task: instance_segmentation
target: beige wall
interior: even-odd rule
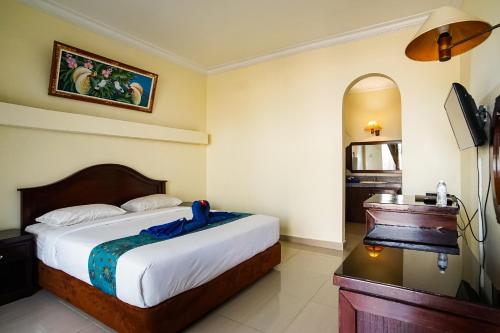
[[[402,138],[404,143],[405,169],[403,173],[404,193],[422,193],[435,189],[438,179],[446,179],[451,193],[460,193],[460,156],[442,104],[452,82],[459,79],[459,63],[456,59],[446,63],[422,63],[411,61],[404,56],[404,48],[417,29],[412,28],[367,39],[307,52],[208,77],[207,128],[213,139],[207,150],[207,195],[217,207],[261,212],[280,216],[283,234],[332,242],[337,244],[343,240],[343,175],[344,163],[342,102],[345,91],[352,81],[365,74],[381,73],[394,79],[401,92],[402,122]]]
[[[127,164],[152,177],[169,179],[169,191],[189,201],[207,195],[216,207],[274,214],[281,218],[283,234],[338,243],[343,240],[343,173],[344,165],[342,101],[346,89],[355,78],[371,73],[382,73],[394,79],[401,92],[401,119],[405,158],[403,184],[405,193],[422,193],[433,189],[438,179],[446,179],[451,192],[461,194],[459,154],[442,105],[451,83],[459,79],[459,66],[471,69],[464,76],[477,91],[497,85],[481,62],[493,56],[480,52],[467,62],[456,59],[446,63],[417,63],[404,58],[404,48],[415,32],[414,28],[295,55],[212,76],[205,76],[71,24],[10,0],[5,0],[0,13],[0,69],[5,79],[0,82],[0,101],[49,109],[202,131],[208,128],[213,137],[208,150],[203,146],[16,128],[0,126],[0,162],[2,166],[0,198],[0,228],[15,227],[19,222],[19,198],[15,188],[45,184],[91,164],[110,162]],[[52,46],[54,39],[160,74],[154,111],[150,114],[47,96]],[[482,47],[490,51],[492,38]],[[489,0],[486,12],[496,4]],[[466,1],[466,6],[473,6],[473,1]],[[470,192],[470,185],[461,188]],[[463,175],[462,179],[473,179]]]
[[[0,164],[2,165],[0,179],[2,186],[0,190],[0,229],[19,227],[19,194],[17,188],[43,185],[60,179],[90,165],[102,163],[117,163],[129,166],[152,178],[170,180],[167,184],[167,191],[187,201],[205,197],[205,146],[198,145],[167,143],[152,141],[79,134],[71,134],[58,132],[7,127],[0,126]]]
[[[205,75],[182,67],[155,56],[140,51],[121,42],[113,40],[44,13],[31,7],[9,0],[3,0],[0,15],[0,72],[4,79],[0,81],[0,101],[37,107],[60,111],[77,113],[194,130],[205,130],[206,79]],[[121,108],[89,103],[47,95],[51,64],[53,40],[58,41],[137,67],[159,74],[153,113],[150,114]]]
[[[206,77],[202,74],[181,67],[162,59],[145,53],[119,42],[107,38],[13,1],[7,0],[2,2],[0,14],[0,70],[3,78],[0,82],[0,101],[66,112],[70,112],[200,131],[205,131]],[[91,135],[75,134],[0,126],[0,184],[0,229],[19,226],[19,195],[16,190],[20,187],[42,185],[59,179],[87,166],[98,163],[121,163],[137,169],[150,177],[169,180],[167,187],[169,192],[187,200],[205,197],[206,186],[206,146]],[[51,61],[52,44],[55,39],[159,74],[154,110],[152,114],[49,96],[47,95]]]
[[[350,142],[367,141],[400,140],[402,136],[401,129],[401,100],[398,88],[382,89],[382,90],[359,92],[351,92],[346,95],[344,101],[344,129],[351,141],[345,142],[346,147]],[[374,136],[368,131],[364,130],[369,120],[376,120],[382,127],[380,136]]]
[[[477,104],[485,104],[491,112],[493,107],[494,98],[500,94],[500,38],[500,31],[495,30],[488,40],[473,50],[461,56],[461,80],[475,100]],[[492,198],[490,193],[487,209],[488,234],[485,245],[486,259],[486,268],[489,274],[493,278],[496,285],[500,285],[500,261],[498,256],[500,252],[500,225],[496,221]],[[468,210],[473,212],[477,207],[477,191],[476,150],[472,148],[461,152],[461,166],[462,196]],[[493,24],[500,23],[500,2],[496,0],[485,0],[481,1],[465,0],[463,6],[464,11],[484,19]],[[488,168],[489,158],[488,152],[489,148],[487,144],[479,149],[479,157],[482,168],[483,198],[486,192],[489,172]],[[467,238],[471,248],[476,256],[479,257],[479,248],[478,244],[468,231]],[[472,224],[475,235],[478,235],[478,222],[476,217]]]

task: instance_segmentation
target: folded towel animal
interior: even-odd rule
[[[193,202],[192,207],[193,218],[190,221],[184,218],[164,224],[151,227],[140,232],[141,236],[147,234],[158,238],[167,239],[171,238],[192,232],[205,226],[238,216],[238,214],[227,212],[210,212],[210,204],[205,200],[200,200]]]

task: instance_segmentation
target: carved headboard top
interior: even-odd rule
[[[21,193],[21,230],[34,223],[36,218],[52,210],[70,206],[98,203],[109,204],[119,206],[129,200],[138,197],[147,195],[165,193],[165,186],[166,180],[158,180],[152,179],[127,166],[116,164],[100,164],[85,168],[65,178],[51,184],[35,187],[18,189]]]

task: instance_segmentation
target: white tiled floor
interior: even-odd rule
[[[343,259],[362,239],[363,225],[348,224],[346,236],[347,242],[344,252],[317,248],[282,242],[282,263],[254,284],[225,303],[186,330],[190,333],[209,333],[302,332],[313,332],[317,333],[338,331],[338,288],[332,284],[333,273]],[[0,307],[0,332],[30,333],[34,332],[47,333],[85,333],[112,332],[112,330],[64,301],[45,291],[39,291],[34,296]]]

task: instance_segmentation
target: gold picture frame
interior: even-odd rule
[[[158,77],[157,74],[110,59],[54,40],[52,64],[49,87],[49,95],[95,103],[120,107],[150,113],[152,112]]]

